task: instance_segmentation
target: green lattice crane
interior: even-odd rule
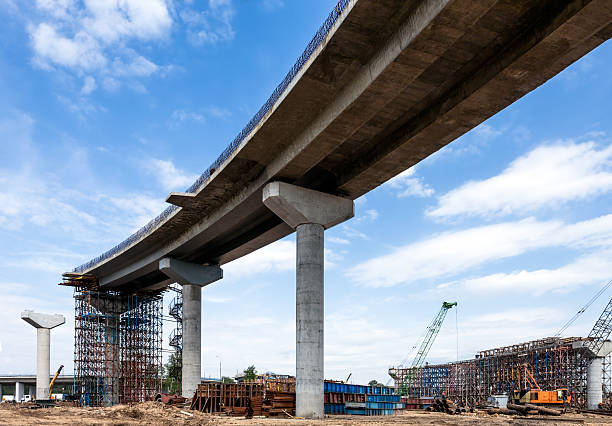
[[[426,334],[412,363],[410,367],[402,379],[402,384],[399,391],[400,395],[408,395],[415,375],[418,368],[422,366],[435,339],[438,334],[447,313],[452,307],[457,306],[457,302],[443,302],[441,309],[427,328]],[[397,379],[397,369],[393,368],[389,370],[389,374],[395,379]]]

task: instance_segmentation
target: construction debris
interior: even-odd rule
[[[172,405],[180,405],[185,403],[187,399],[186,398],[176,394],[159,393],[155,396],[154,400],[165,404]]]
[[[440,412],[452,415],[464,413],[469,412],[473,412],[473,409],[469,409],[465,407],[461,407],[452,402],[447,400],[444,398],[436,398],[431,406],[429,406],[425,411],[436,412]]]

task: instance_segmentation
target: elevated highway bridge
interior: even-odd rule
[[[111,250],[74,271],[96,276],[102,288],[126,291],[161,288],[172,282],[182,283],[186,298],[184,316],[184,357],[194,354],[192,373],[188,361],[183,373],[199,380],[200,343],[188,336],[200,333],[200,287],[222,276],[219,266],[250,253],[297,230],[298,263],[297,282],[297,415],[315,417],[323,416],[323,326],[322,309],[323,267],[322,263],[323,229],[352,217],[352,201],[424,159],[534,89],[612,36],[612,1],[603,0],[342,0],[270,99],[220,157],[186,192],[169,194],[170,207],[148,225]],[[184,392],[194,385],[184,378]]]

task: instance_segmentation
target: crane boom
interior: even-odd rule
[[[610,300],[589,334],[585,343],[586,347],[591,350],[593,354],[597,355],[605,342],[612,332],[612,299]]]
[[[408,394],[417,369],[422,366],[436,337],[439,332],[447,313],[452,307],[457,306],[457,302],[443,302],[441,309],[427,328],[426,334],[412,363],[406,375],[402,379],[402,384],[400,388],[400,394],[404,395]],[[389,373],[393,378],[397,378],[396,372],[396,368],[390,368]]]
[[[428,327],[426,335],[412,363],[411,368],[417,368],[422,365],[439,331],[449,309],[457,305],[457,302],[443,302],[441,309]]]

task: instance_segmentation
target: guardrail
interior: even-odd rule
[[[220,155],[185,192],[195,193],[210,177],[224,163],[246,138],[257,126],[271,109],[315,51],[326,37],[331,29],[345,10],[351,0],[340,0],[328,17],[319,29],[296,62],[273,92],[269,98],[249,122]],[[125,240],[106,252],[84,264],[75,268],[73,272],[81,273],[118,253],[141,239],[160,224],[176,210],[177,206],[171,205],[160,214]]]

